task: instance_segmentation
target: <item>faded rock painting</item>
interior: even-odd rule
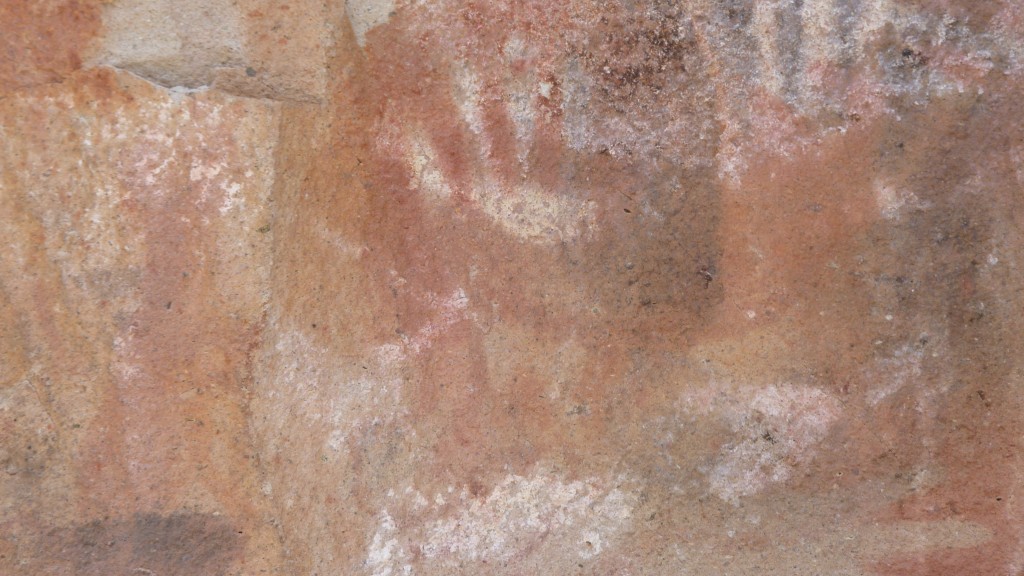
[[[331,4],[113,2],[75,5],[96,28],[94,40],[73,38],[75,60],[32,73],[2,96],[3,277],[0,281],[0,409],[4,436],[0,565],[17,573],[412,574],[879,574],[1019,574],[1024,568],[1020,457],[1020,195],[1023,185],[1024,10],[1011,1],[887,0],[560,2],[354,0]],[[189,24],[192,12],[216,16],[223,26]],[[42,18],[22,10],[5,19]]]
[[[267,507],[255,498],[251,443],[246,432],[247,355],[258,329],[267,284],[266,269],[256,264],[268,255],[269,243],[257,230],[266,223],[276,109],[272,104],[205,93],[186,96],[110,70],[95,70],[70,76],[63,83],[7,95],[0,103],[0,230],[0,291],[3,295],[3,376],[0,403],[4,476],[0,486],[1,571],[9,574],[228,573],[231,568],[259,569],[275,564],[274,530],[260,521]]]

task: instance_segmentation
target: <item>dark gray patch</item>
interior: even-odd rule
[[[131,519],[97,519],[87,523],[51,530],[39,547],[39,558],[43,561],[36,567],[44,573],[71,573],[81,576],[123,574],[156,574],[163,576],[221,575],[226,573],[233,560],[240,555],[243,537],[225,518],[208,514],[177,513],[166,516],[148,513],[137,514]]]
[[[795,5],[796,10],[780,10],[776,15],[776,24],[778,28],[777,45],[778,59],[784,79],[784,90],[788,100],[792,102],[798,99],[802,82],[801,73],[802,62],[804,57],[803,48],[802,6]]]

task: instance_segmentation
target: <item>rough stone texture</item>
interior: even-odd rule
[[[3,573],[90,574],[128,573],[137,568],[163,574],[259,573],[279,564],[280,546],[269,507],[258,497],[256,450],[247,431],[247,401],[253,373],[247,357],[257,342],[269,286],[269,219],[280,105],[264,101],[238,99],[214,92],[186,95],[166,91],[129,74],[100,69],[11,95],[0,101],[0,244],[0,283],[3,306],[3,366],[0,399],[3,479],[0,492]]]
[[[242,2],[223,0],[116,0],[105,7],[103,13],[104,33],[94,51],[93,62],[123,68],[165,86],[210,86],[235,94],[288,100],[317,100],[323,98],[326,85],[326,54],[331,45],[324,3],[317,0],[296,0],[286,3],[270,0],[249,0]]]
[[[0,3],[0,21],[4,25],[0,39],[0,94],[15,89],[36,84],[59,81],[68,74],[80,68],[88,47],[101,26],[100,4],[98,0],[11,0]]]
[[[1024,199],[1024,7],[1014,0],[530,1],[191,2],[55,0],[2,6],[0,74],[0,574],[681,575],[1018,575],[1024,573],[1024,400]]]

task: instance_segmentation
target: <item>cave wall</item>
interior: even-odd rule
[[[0,5],[0,568],[3,574],[304,575],[643,574],[1019,575],[1024,569],[1024,465],[1019,445],[1024,426],[1024,197],[1024,7],[1014,0],[528,1],[13,0]]]

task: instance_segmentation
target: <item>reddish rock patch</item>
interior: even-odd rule
[[[11,0],[0,5],[0,21],[5,29],[0,42],[0,93],[32,85],[59,81],[81,67],[91,48],[91,42],[101,33],[100,0]]]

